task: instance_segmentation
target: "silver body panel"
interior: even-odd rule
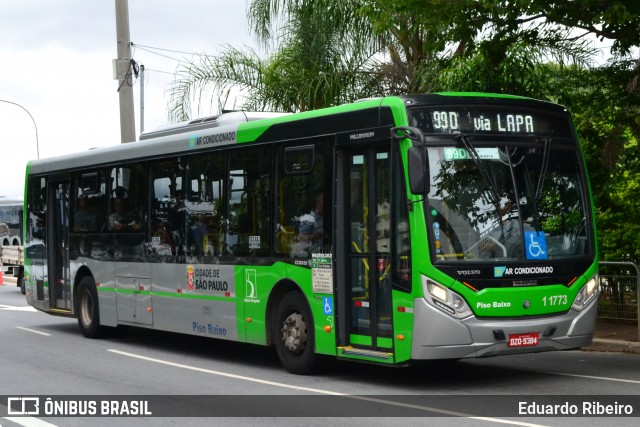
[[[86,266],[94,276],[98,291],[100,314],[100,324],[105,326],[128,325],[231,340],[244,339],[239,335],[236,317],[236,300],[235,269],[234,265],[213,265],[157,264],[130,262],[108,262],[79,259],[71,263],[73,278],[82,266]],[[189,268],[192,268],[192,286],[189,285]]]
[[[422,298],[415,298],[414,303],[414,331],[411,358],[415,360],[473,358],[512,354],[573,349],[591,345],[597,313],[597,298],[593,299],[589,305],[581,312],[570,309],[567,313],[553,316],[529,319],[490,319],[479,319],[474,316],[461,320],[452,317],[430,305]],[[531,333],[539,333],[540,341],[536,347],[509,348],[507,338],[510,334]],[[507,339],[497,340],[493,331],[502,331]],[[554,328],[555,332],[549,336],[543,336]]]

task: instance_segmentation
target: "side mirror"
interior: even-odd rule
[[[410,191],[414,194],[426,196],[430,190],[428,156],[425,144],[425,138],[422,132],[419,128],[409,126],[391,127],[391,135],[394,141],[400,141],[406,138],[410,139],[416,145],[408,149],[408,168],[410,187]]]
[[[413,194],[426,196],[430,190],[428,161],[426,148],[422,147],[410,147],[408,151],[408,169],[410,190]]]

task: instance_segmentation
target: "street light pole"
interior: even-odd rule
[[[32,121],[34,125],[35,131],[36,141],[37,157],[39,160],[39,144],[37,126],[35,121],[33,117],[29,111],[26,108],[19,104],[14,102],[0,99],[0,102],[2,102],[10,104],[17,106],[23,110],[28,114]]]

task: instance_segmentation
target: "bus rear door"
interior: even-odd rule
[[[47,237],[48,278],[50,311],[71,312],[71,294],[69,274],[69,247],[68,243],[69,225],[69,207],[70,185],[68,180],[50,180],[48,186]]]

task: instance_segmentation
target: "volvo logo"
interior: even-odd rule
[[[457,270],[457,272],[459,275],[466,276],[475,275],[479,275],[481,274],[481,270]]]
[[[529,300],[525,300],[523,303],[523,307],[526,309],[530,308],[530,304],[531,305]]]

